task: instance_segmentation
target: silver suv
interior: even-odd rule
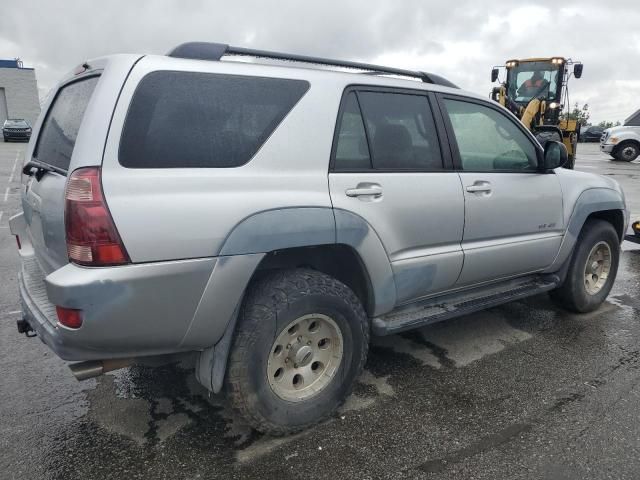
[[[226,391],[233,406],[258,430],[278,435],[300,430],[332,414],[349,393],[366,360],[370,335],[390,335],[546,291],[570,311],[594,311],[609,293],[618,268],[619,245],[629,222],[623,193],[615,180],[560,168],[568,155],[560,142],[547,142],[545,151],[511,113],[494,102],[463,91],[437,75],[377,66],[200,43],[182,45],[166,56],[119,55],[87,61],[62,81],[36,124],[25,162],[21,213],[10,219],[11,231],[17,236],[22,264],[19,285],[25,313],[18,330],[37,334],[61,359],[81,361],[70,366],[79,379],[134,363],[154,362],[185,353],[196,357],[195,375],[212,392]],[[256,57],[252,63],[236,60],[248,56]]]

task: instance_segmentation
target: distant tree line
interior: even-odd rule
[[[590,114],[589,107],[588,103],[583,104],[581,108],[576,101],[572,110],[568,114],[564,113],[561,115],[561,119],[567,119],[567,115],[570,120],[577,120],[579,125],[584,127],[592,125],[589,122]],[[609,128],[621,125],[621,121],[601,121],[596,125],[605,128]]]

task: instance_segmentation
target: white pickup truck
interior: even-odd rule
[[[603,134],[600,140],[600,150],[605,153],[609,154],[616,160],[630,162],[636,159],[640,154],[640,109],[625,120],[623,125],[606,129]]]

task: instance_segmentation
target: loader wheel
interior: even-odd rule
[[[367,356],[369,337],[369,322],[361,303],[347,286],[327,275],[310,269],[292,269],[270,274],[252,284],[243,305],[229,361],[226,387],[232,406],[258,431],[278,436],[295,433],[323,420],[336,410],[351,392],[354,381],[363,369]]]
[[[604,301],[612,288],[617,272],[620,253],[620,240],[615,229],[610,223],[603,220],[595,219],[587,221],[578,238],[565,280],[558,288],[550,292],[551,298],[563,307],[573,312],[582,313],[590,312],[598,308]]]
[[[561,136],[555,131],[543,131],[536,132],[535,136],[539,143],[544,148],[548,141],[556,141],[561,142],[562,140]]]
[[[569,155],[566,164],[562,167],[569,169],[574,169],[575,165],[575,155]]]
[[[640,147],[636,144],[632,142],[624,142],[620,144],[614,153],[614,156],[617,160],[622,161],[630,162],[636,159],[640,154]]]

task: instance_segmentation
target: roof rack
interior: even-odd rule
[[[435,84],[455,88],[459,88],[454,84],[441,76],[430,73],[395,68],[363,63],[292,54],[230,46],[226,44],[203,42],[189,42],[179,45],[170,52],[168,56],[178,58],[218,61],[225,55],[246,56],[331,66],[365,71],[376,74],[383,74],[417,78],[426,83]]]

